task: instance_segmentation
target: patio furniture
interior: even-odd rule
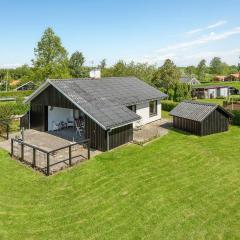
[[[67,119],[67,128],[70,127],[74,127],[74,121],[68,118]]]
[[[61,129],[61,123],[57,121],[52,121],[52,130],[55,131]]]
[[[75,120],[76,134],[79,134],[81,137],[84,131],[83,124],[81,120],[79,119],[77,119]]]
[[[60,122],[61,128],[62,129],[63,128],[67,128],[67,123],[63,121]]]

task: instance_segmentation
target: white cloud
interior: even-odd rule
[[[207,26],[207,29],[210,29],[218,27],[226,24],[228,22],[224,20],[220,20],[222,21],[219,21],[214,24]]]
[[[192,30],[187,32],[187,34],[192,34],[197,33],[203,31],[203,29],[201,28],[196,28],[198,29],[194,29]]]
[[[172,59],[176,59],[176,54],[174,53],[167,53],[169,54],[157,55],[151,55],[145,56],[141,59],[140,60],[138,59],[141,63],[142,62],[155,63],[161,61],[162,61],[169,58]]]
[[[188,55],[183,55],[181,58],[181,62],[175,62],[179,65],[185,66],[188,65],[193,65],[191,64],[197,65],[201,59],[205,59],[208,62],[210,62],[212,58],[216,56],[221,58],[223,61],[228,63],[229,64],[237,64],[238,62],[238,57],[240,53],[240,48],[236,48],[234,49],[227,50],[221,51],[214,51],[198,52]]]
[[[16,63],[12,63],[14,64],[10,63],[8,64],[0,64],[0,68],[6,68],[4,69],[12,68],[16,68],[21,66],[22,65],[24,64]]]
[[[172,45],[168,46],[164,48],[159,49],[155,52],[165,52],[175,50],[183,49],[199,45],[206,44],[210,42],[222,40],[227,38],[233,35],[240,34],[240,27],[237,27],[231,30],[227,31],[226,31],[222,33],[218,33],[212,32],[206,36],[201,37],[197,39],[190,41]]]
[[[205,30],[216,28],[220,26],[224,25],[228,22],[225,20],[221,20],[215,23],[202,28],[199,28],[188,31],[187,34],[191,34],[189,35],[204,31]]]

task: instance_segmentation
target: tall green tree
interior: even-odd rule
[[[206,60],[204,59],[202,59],[197,66],[196,71],[197,77],[200,82],[205,81],[206,74],[207,70]]]
[[[106,59],[102,59],[100,62],[100,63],[98,67],[101,69],[105,69],[106,67]]]
[[[196,70],[195,66],[189,66],[185,68],[185,71],[184,71],[187,76],[192,77],[195,75],[196,71]]]
[[[42,37],[41,40],[37,43],[37,47],[34,50],[35,58],[36,59],[32,60],[35,72],[35,77],[39,79],[40,80],[44,80],[47,78],[64,78],[69,76],[68,63],[68,54],[66,50],[62,45],[60,37],[57,36],[51,28],[47,28],[44,32]]]
[[[174,91],[173,100],[179,102],[183,100],[190,99],[191,99],[191,87],[190,85],[178,82],[178,83],[175,84]]]
[[[240,55],[239,57],[238,70],[239,73],[240,71]]]
[[[70,58],[69,63],[69,68],[71,76],[78,78],[76,77],[82,77],[83,67],[83,65],[85,61],[85,59],[82,53],[78,51],[77,51],[73,53]]]
[[[211,60],[210,65],[211,73],[216,74],[222,74],[223,72],[223,64],[221,60],[221,58],[217,57],[215,57]]]
[[[173,89],[176,83],[178,83],[180,78],[180,72],[174,63],[169,59],[167,59],[164,63],[155,73],[152,79],[153,84],[157,87],[160,88],[162,88],[166,90],[167,93],[169,89]]]

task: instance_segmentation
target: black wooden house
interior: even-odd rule
[[[210,103],[205,103],[194,101],[183,101],[174,108],[170,113],[171,116],[173,116],[173,126],[176,128],[195,134],[200,136],[209,135],[215,133],[227,131],[229,127],[229,123],[231,118],[232,118],[232,114],[227,111],[219,105]]]
[[[51,130],[51,122],[55,119],[68,119],[72,114],[74,119],[77,114],[85,119],[85,138],[91,139],[91,147],[103,151],[108,150],[133,140],[133,123],[139,120],[140,116],[136,114],[133,107],[144,102],[154,101],[158,101],[167,95],[152,87],[140,80],[134,77],[124,77],[120,78],[82,79],[48,80],[41,86],[25,101],[30,104],[29,121],[29,127],[41,131],[47,131]]]

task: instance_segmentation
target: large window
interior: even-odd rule
[[[157,114],[157,101],[150,101],[149,104],[149,113],[150,117],[158,115]]]

